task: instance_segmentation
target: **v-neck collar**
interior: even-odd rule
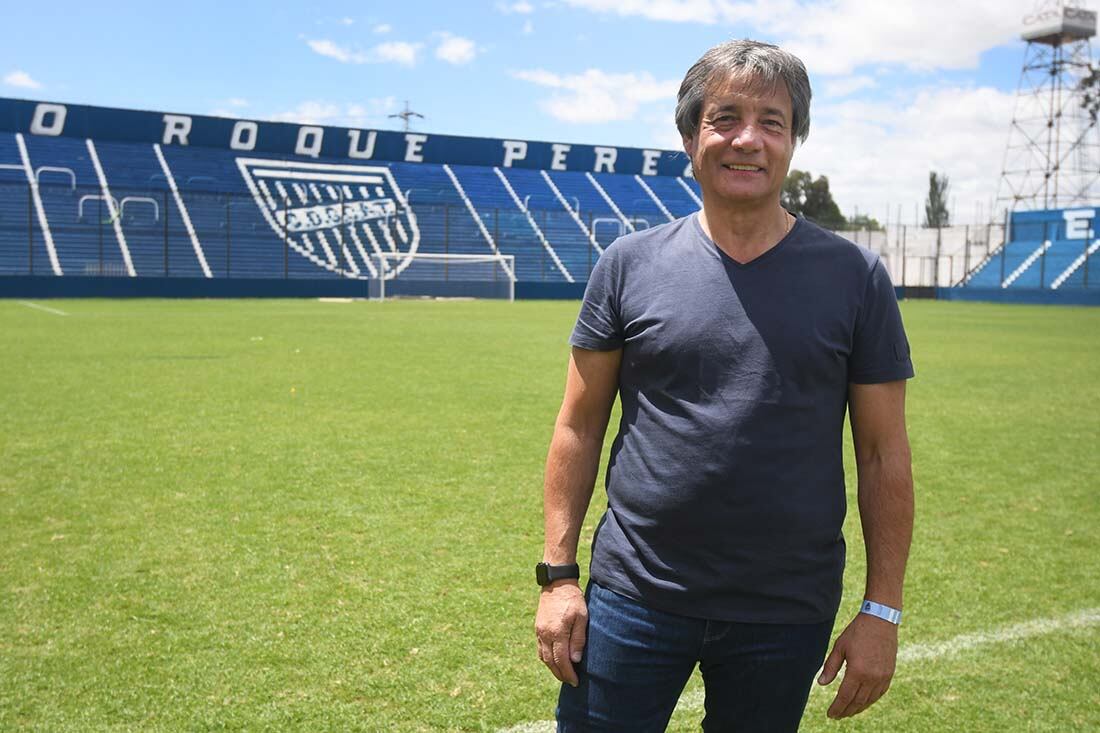
[[[774,253],[783,248],[799,229],[802,223],[802,218],[795,216],[794,224],[781,240],[764,252],[750,260],[743,263],[732,258],[706,233],[699,220],[699,211],[692,215],[694,228],[703,241],[709,245],[722,261],[739,269],[747,269],[755,267],[773,257]]]

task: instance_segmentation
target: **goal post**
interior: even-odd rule
[[[374,271],[369,280],[369,298],[376,300],[398,297],[481,298],[515,300],[515,255],[493,254],[464,254],[377,252],[370,256]]]

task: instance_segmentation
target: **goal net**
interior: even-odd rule
[[[459,254],[380,252],[370,256],[377,274],[369,279],[369,298],[381,300],[397,297],[449,297],[488,298],[514,300],[515,280],[515,259],[513,255],[493,254],[478,255]]]

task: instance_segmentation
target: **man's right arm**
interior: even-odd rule
[[[547,459],[544,489],[545,542],[543,560],[551,564],[575,564],[581,527],[588,508],[598,470],[603,441],[617,389],[622,350],[592,351],[574,347],[569,362],[565,394],[557,420]],[[579,662],[586,638],[587,609],[578,581],[569,579],[556,581],[542,589],[536,620],[539,656],[557,679],[575,686],[578,680],[572,663]]]

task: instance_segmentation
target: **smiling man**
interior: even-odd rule
[[[890,280],[878,256],[783,210],[779,197],[796,143],[809,135],[810,85],[800,60],[773,45],[735,40],[711,49],[689,70],[679,91],[676,121],[703,195],[699,214],[621,238],[603,254],[592,274],[572,337],[565,394],[549,450],[544,491],[545,547],[535,575],[542,588],[536,620],[539,657],[562,683],[557,712],[559,731],[663,731],[685,684],[698,664],[706,687],[705,731],[795,731],[825,654],[840,602],[845,550],[842,528],[846,507],[842,446],[845,411],[850,415],[857,467],[860,516],[867,552],[866,587],[859,614],[840,633],[817,681],[828,685],[844,665],[844,677],[827,714],[836,719],[860,713],[883,695],[893,677],[913,509],[909,446],[904,421],[905,380],[913,375],[909,349]],[[621,398],[622,416],[606,473],[608,505],[595,534],[587,593],[581,593],[576,553],[615,393]]]

